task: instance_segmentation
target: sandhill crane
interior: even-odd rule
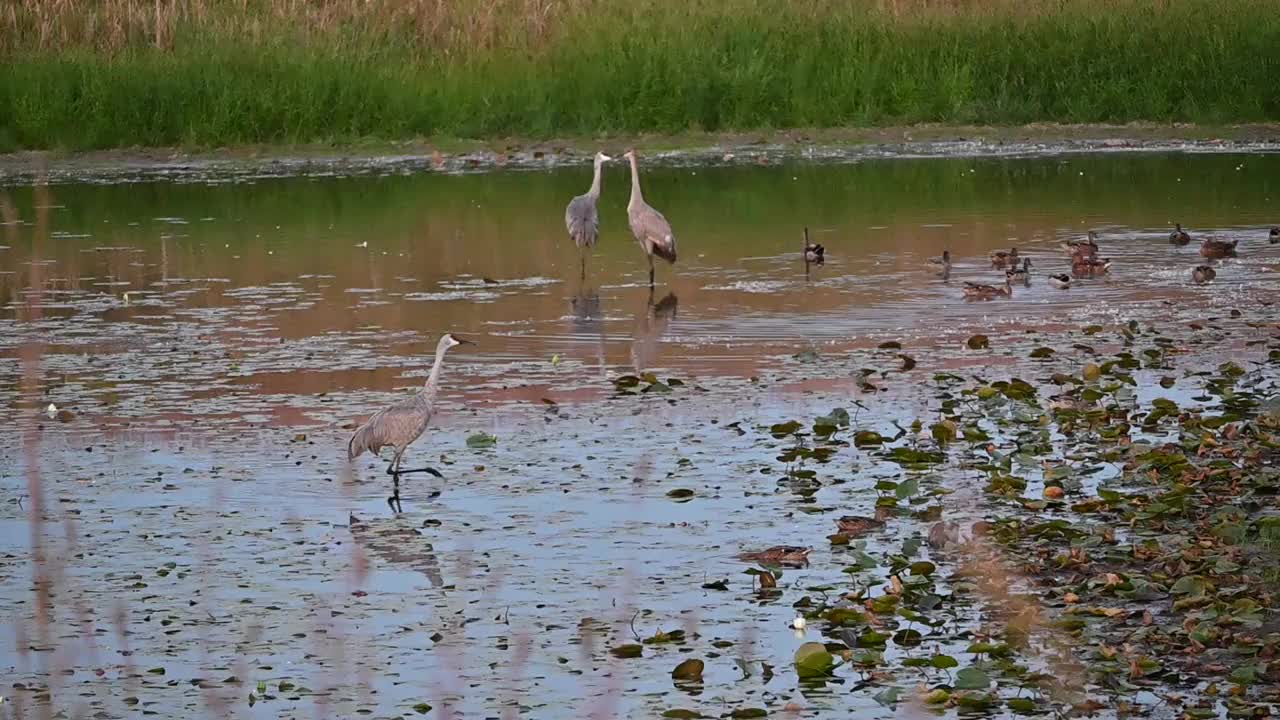
[[[595,246],[598,239],[598,218],[597,203],[601,190],[602,163],[610,161],[611,157],[601,152],[597,152],[594,157],[594,171],[592,183],[587,193],[574,197],[568,204],[565,211],[565,224],[570,236],[579,250],[581,262],[581,275],[585,278],[585,264],[587,251]]]
[[[649,285],[653,288],[655,275],[653,260],[654,254],[674,265],[677,259],[676,242],[669,223],[662,214],[644,202],[640,186],[637,155],[635,149],[630,149],[623,156],[630,161],[632,179],[631,192],[628,210],[630,228],[645,254],[649,264]]]
[[[374,414],[352,434],[348,444],[348,460],[354,460],[367,450],[376,454],[384,447],[391,446],[395,452],[386,472],[394,478],[394,493],[387,501],[393,512],[402,512],[399,493],[399,475],[417,472],[426,472],[439,477],[443,477],[439,472],[429,467],[407,470],[400,470],[400,464],[406,448],[421,436],[427,427],[434,413],[440,374],[446,352],[451,348],[461,344],[475,344],[446,333],[438,342],[433,366],[423,388],[412,397],[400,401]]]

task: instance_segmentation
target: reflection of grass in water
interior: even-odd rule
[[[0,147],[72,147],[345,140],[439,134],[466,136],[535,135],[930,122],[1124,121],[1136,119],[1215,121],[1273,120],[1280,115],[1266,58],[1280,37],[1280,17],[1266,0],[986,4],[976,10],[924,10],[921,2],[841,3],[830,0],[780,4],[743,0],[706,4],[605,0],[559,4],[508,0],[491,3],[360,3],[364,10],[342,10],[334,3],[306,9],[278,0],[242,4],[209,0],[155,5],[155,11],[132,11],[133,3],[117,0],[87,13],[69,3],[30,2],[0,17],[1,90],[9,100],[0,114]]]

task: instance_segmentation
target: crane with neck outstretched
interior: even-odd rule
[[[653,288],[655,272],[653,259],[655,255],[674,265],[677,259],[676,242],[670,225],[664,216],[645,202],[641,191],[636,150],[627,150],[624,156],[630,163],[632,179],[631,192],[628,210],[630,228],[645,254],[649,265],[649,286]]]
[[[437,345],[434,364],[421,390],[414,395],[377,412],[355,430],[348,442],[348,460],[354,460],[366,451],[378,454],[383,447],[391,447],[394,453],[387,471],[394,479],[394,492],[387,502],[394,512],[402,512],[399,490],[400,475],[424,471],[442,478],[438,471],[429,467],[406,470],[399,469],[405,450],[424,433],[434,414],[440,376],[445,355],[449,349],[461,344],[475,344],[450,334],[442,336]]]
[[[594,157],[594,171],[592,183],[587,193],[574,197],[567,206],[565,212],[565,222],[569,235],[579,250],[581,263],[581,276],[585,277],[586,253],[597,244],[599,225],[597,202],[601,191],[602,169],[603,164],[614,159],[601,152],[597,152]]]

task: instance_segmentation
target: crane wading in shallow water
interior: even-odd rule
[[[434,414],[440,374],[446,352],[457,345],[474,343],[446,333],[438,342],[433,366],[423,388],[412,397],[398,402],[374,414],[352,434],[348,444],[348,460],[354,460],[366,451],[376,454],[384,447],[391,446],[395,452],[386,472],[394,477],[394,493],[387,501],[393,512],[402,512],[399,491],[399,478],[402,474],[425,472],[443,478],[439,472],[429,467],[401,471],[400,464],[406,448],[422,435]]]
[[[653,257],[656,255],[672,264],[677,261],[676,242],[670,225],[662,214],[644,202],[640,186],[637,155],[635,149],[630,149],[623,156],[630,161],[632,179],[630,200],[628,206],[628,212],[630,228],[645,254],[649,264],[649,286],[653,288],[655,274]]]
[[[592,183],[587,193],[574,197],[567,206],[565,212],[565,223],[570,236],[579,250],[581,262],[581,277],[585,278],[585,265],[587,251],[594,247],[598,239],[598,218],[597,203],[601,190],[601,172],[603,163],[614,159],[598,151],[594,157],[594,171]]]

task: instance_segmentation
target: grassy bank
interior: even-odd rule
[[[86,11],[56,0],[33,0],[0,12],[0,150],[335,141],[442,134],[466,137],[575,135],[937,122],[968,123],[1179,121],[1222,123],[1280,120],[1280,16],[1271,0],[1192,0],[1001,4],[931,6],[866,0],[805,0],[784,4],[755,0],[690,5],[661,0],[591,0],[555,4],[534,0],[432,2],[302,3],[295,0],[102,0]]]

